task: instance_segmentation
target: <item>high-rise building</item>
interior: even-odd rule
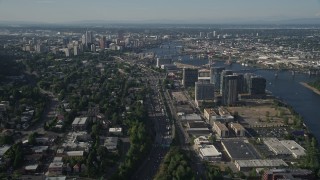
[[[201,82],[195,82],[195,100],[198,105],[199,100],[200,101],[210,100],[213,101],[214,99],[214,85],[209,83]]]
[[[68,57],[70,56],[70,50],[68,48],[64,48],[65,56]]]
[[[238,76],[237,89],[239,94],[240,92],[240,94],[244,93],[244,88],[245,90],[244,85],[245,87],[244,80],[244,75],[239,73],[234,73],[232,74]]]
[[[206,69],[202,69],[198,71],[198,82],[201,82],[210,83],[210,70]]]
[[[91,44],[91,50],[92,52],[96,52],[96,45],[95,44]]]
[[[251,82],[251,77],[256,75],[252,74],[254,73],[245,73],[244,76],[244,89],[243,87],[244,93],[249,93],[249,89],[251,85],[250,86]]]
[[[232,70],[224,70],[221,72],[220,87],[220,93],[221,95],[224,87],[224,76],[231,75],[233,74]]]
[[[106,38],[104,35],[100,40],[100,49],[103,50],[105,49]]]
[[[252,78],[251,76],[251,81],[249,85],[249,94],[252,95],[263,95],[265,94],[266,84],[266,79],[262,77],[257,76],[253,76]]]
[[[216,31],[213,31],[213,37],[216,37]]]
[[[200,32],[199,36],[201,37],[199,38],[205,38],[205,33],[204,32]]]
[[[87,43],[85,43],[87,47],[93,42],[93,38],[92,31],[86,31],[86,35],[85,38],[86,36],[85,42]]]
[[[212,85],[213,83],[215,87],[215,91],[220,91],[221,75],[222,71],[226,69],[223,67],[213,67],[211,68],[210,69],[210,82]]]
[[[223,75],[223,80],[224,84],[222,87],[222,104],[225,105],[229,106],[230,105],[234,105],[238,100],[238,92],[237,88],[238,76],[234,75],[225,75],[224,77]]]
[[[87,35],[83,34],[81,40],[83,45],[86,45],[86,36]]]
[[[195,85],[195,83],[198,79],[198,69],[184,68],[183,67],[183,72],[182,83],[184,87],[194,87]]]
[[[73,53],[74,51],[74,56],[80,55],[79,54],[79,50],[78,46],[74,46],[74,50]]]

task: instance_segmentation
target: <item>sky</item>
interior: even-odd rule
[[[169,22],[173,21],[180,22],[203,22],[216,23],[232,21],[256,21],[310,18],[320,18],[320,0],[0,0],[0,21],[24,21],[33,22],[56,23],[62,23],[93,20],[114,21],[124,21],[135,22],[144,21],[149,22],[156,21]]]

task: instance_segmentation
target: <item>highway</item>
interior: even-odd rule
[[[173,138],[172,135],[172,124],[165,109],[163,99],[160,93],[161,88],[159,84],[159,80],[162,81],[163,79],[162,75],[156,71],[149,68],[145,67],[137,61],[131,60],[125,60],[120,57],[116,56],[114,58],[119,61],[126,63],[132,66],[137,64],[139,68],[144,74],[142,80],[145,85],[149,85],[151,89],[151,93],[147,97],[146,103],[148,104],[148,109],[149,119],[153,122],[155,133],[155,139],[149,154],[146,157],[138,169],[134,174],[131,179],[148,180],[153,178],[157,172],[159,168],[162,161],[169,150]]]

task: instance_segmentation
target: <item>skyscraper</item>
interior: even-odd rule
[[[230,105],[234,105],[238,100],[238,92],[237,88],[238,76],[234,75],[226,75],[224,76],[223,77],[224,81],[223,79],[224,85],[222,91],[222,104],[225,105],[229,106]]]
[[[100,49],[103,50],[105,49],[106,38],[104,35],[100,40]]]
[[[240,94],[245,92],[244,89],[245,89],[244,86],[245,86],[244,81],[244,75],[239,73],[233,73],[234,76],[235,74],[238,78],[237,87],[238,93],[240,93]]]
[[[199,106],[199,101],[211,100],[212,102],[214,99],[214,85],[209,83],[201,82],[195,82],[195,101]]]
[[[198,79],[198,69],[183,68],[183,74],[182,83],[184,87],[194,87],[195,85],[195,83]]]
[[[262,77],[258,76],[253,76],[252,78],[251,76],[251,81],[249,85],[250,85],[249,88],[249,94],[252,95],[263,95],[265,94],[266,84],[266,79]]]
[[[224,83],[224,76],[231,75],[233,74],[232,70],[224,70],[221,72],[220,87],[220,93],[221,95],[225,84]]]
[[[93,41],[93,38],[92,31],[86,31],[86,35],[85,38],[86,36],[85,42],[87,43],[85,43],[88,48],[89,46]]]
[[[96,48],[95,44],[91,44],[91,50],[92,52],[96,52]]]
[[[78,46],[75,45],[74,48],[74,56],[80,55],[79,54],[79,50]]]
[[[220,90],[221,74],[224,69],[225,71],[225,68],[223,67],[212,67],[210,70],[210,83],[213,84],[214,84],[215,90],[216,91],[220,91]]]

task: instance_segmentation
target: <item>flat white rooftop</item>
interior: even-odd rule
[[[218,151],[215,147],[216,146],[210,145],[206,145],[202,148],[200,148],[200,153],[205,157],[220,156],[221,156],[221,152]]]
[[[89,117],[76,117],[73,122],[72,125],[82,125],[86,124],[86,122],[88,118]]]
[[[276,155],[289,155],[292,153],[276,138],[263,138],[264,145],[265,143],[271,151],[272,150]]]
[[[280,141],[282,145],[286,147],[292,154],[295,158],[300,158],[298,157],[304,156],[306,155],[305,150],[304,148],[294,141],[292,140],[284,140]]]

